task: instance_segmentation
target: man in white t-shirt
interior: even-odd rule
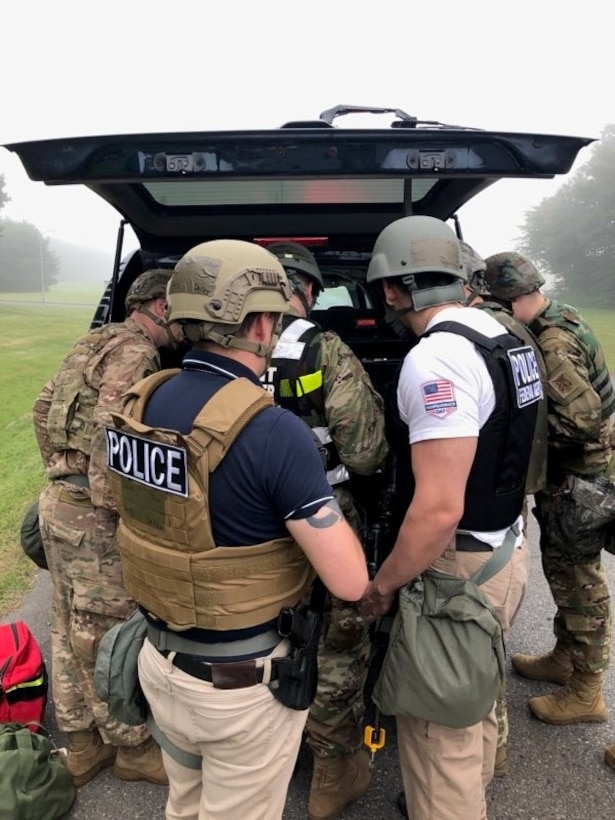
[[[363,602],[366,614],[374,618],[389,611],[397,591],[429,567],[461,577],[470,577],[491,557],[513,525],[518,532],[512,560],[482,587],[497,612],[506,635],[524,597],[528,576],[528,560],[522,532],[522,512],[527,471],[542,385],[533,349],[510,334],[489,313],[465,306],[464,275],[458,238],[445,223],[432,217],[414,216],[398,219],[385,228],[377,239],[367,275],[368,282],[380,282],[388,311],[420,338],[407,355],[400,374],[397,396],[399,416],[409,429],[410,456],[415,490],[393,549],[369,585]],[[493,776],[497,731],[493,710],[483,722],[459,730],[411,717],[397,716],[398,746],[408,815],[412,818],[437,817],[441,820],[484,820],[486,816],[485,788]]]

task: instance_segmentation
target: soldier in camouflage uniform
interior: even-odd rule
[[[543,354],[548,376],[548,462],[547,485],[543,491],[536,494],[536,513],[540,526],[543,569],[557,607],[554,623],[555,647],[546,655],[534,656],[518,654],[512,657],[513,668],[524,677],[558,683],[562,687],[552,694],[531,698],[529,704],[531,712],[541,720],[555,725],[606,721],[608,713],[602,694],[603,676],[609,662],[611,631],[610,599],[605,574],[601,564],[601,550],[607,544],[602,530],[587,530],[581,526],[581,513],[568,489],[570,481],[579,478],[592,481],[609,474],[612,451],[613,423],[610,416],[615,409],[615,395],[602,349],[592,330],[575,308],[548,299],[539,292],[544,280],[534,265],[520,253],[498,253],[487,259],[486,277],[492,296],[511,303],[514,316],[527,325],[537,339]]]
[[[486,262],[467,242],[460,241],[462,260],[465,266],[467,278],[466,290],[468,294],[467,305],[488,311],[492,315],[510,332],[534,349],[540,372],[545,397],[539,404],[534,441],[526,483],[526,493],[531,496],[545,488],[546,480],[547,458],[547,430],[546,371],[542,354],[535,338],[525,325],[515,319],[503,305],[493,300],[485,278]],[[496,717],[498,724],[498,732],[494,776],[499,777],[505,776],[508,771],[508,743],[509,729],[506,693],[502,692],[496,703]],[[527,533],[527,501],[523,509],[524,532]],[[529,548],[526,538],[523,547],[527,555],[529,576]]]
[[[104,633],[118,622],[129,618],[136,603],[124,593],[116,540],[117,515],[106,481],[106,446],[103,425],[110,421],[110,412],[121,410],[123,392],[142,378],[160,369],[159,347],[175,346],[179,338],[166,322],[166,289],[171,272],[152,270],[137,278],[126,295],[126,321],[106,325],[80,338],[35,401],[33,415],[36,438],[50,483],[41,493],[39,504],[40,528],[53,585],[52,604],[52,685],[58,726],[69,736],[67,765],[77,786],[85,784],[103,768],[114,763],[114,773],[123,780],[146,780],[156,783],[167,783],[159,749],[144,725],[128,726],[111,718],[106,704],[99,699],[94,688],[94,670],[98,644]]]
[[[389,451],[384,432],[383,403],[359,360],[335,332],[322,330],[307,318],[324,283],[313,253],[297,243],[283,242],[269,247],[285,268],[293,294],[288,314],[284,317],[282,332],[265,380],[279,404],[303,418],[312,429],[326,452],[327,478],[348,521],[358,534],[363,523],[347,484],[351,474],[371,475],[381,467]],[[349,804],[364,794],[371,780],[368,754],[362,747],[363,692],[370,653],[368,627],[358,603],[349,603],[331,596],[318,654],[319,674],[318,690],[306,724],[307,741],[314,754],[314,770],[309,797],[308,812],[310,820],[332,820]]]

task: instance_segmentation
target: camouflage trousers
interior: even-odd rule
[[[316,756],[327,757],[351,754],[362,745],[363,737],[364,697],[363,693],[370,654],[370,644],[367,624],[361,612],[360,604],[347,602],[331,597],[331,606],[325,617],[325,622],[318,649],[318,666],[319,672],[317,692],[310,710],[306,726],[307,743]]]
[[[116,517],[105,510],[94,508],[90,503],[87,489],[57,482],[44,489],[39,502],[41,533],[52,582],[51,646],[52,650],[52,689],[58,725],[64,732],[87,730],[97,727],[104,741],[117,746],[137,746],[150,737],[145,725],[131,726],[120,723],[110,716],[106,704],[99,699],[94,689],[94,669],[99,642],[106,631],[132,614],[136,605],[122,588],[120,561],[115,540]]]
[[[557,494],[544,492],[536,495],[536,516],[540,524],[541,536],[540,541],[543,571],[550,588],[557,610],[554,620],[554,633],[557,641],[569,650],[573,667],[581,673],[604,672],[609,666],[611,635],[611,621],[610,598],[605,572],[601,563],[601,551],[605,544],[601,534],[580,529],[576,532],[570,525],[574,517],[569,514],[563,515],[558,508],[559,500]]]

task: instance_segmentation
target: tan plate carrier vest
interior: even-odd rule
[[[124,415],[112,414],[115,429],[184,449],[188,456],[188,497],[181,497],[109,471],[110,484],[117,503],[120,518],[118,537],[125,589],[138,603],[173,629],[182,630],[194,627],[215,630],[235,630],[256,626],[276,618],[282,607],[295,605],[306,596],[314,577],[313,571],[302,550],[291,537],[286,537],[250,546],[219,546],[214,542],[209,509],[209,476],[219,465],[237,436],[253,417],[273,403],[269,394],[246,378],[234,379],[215,393],[195,418],[191,434],[185,435],[171,430],[152,428],[140,422],[147,402],[155,388],[179,371],[161,371],[139,382],[128,392],[129,402]]]

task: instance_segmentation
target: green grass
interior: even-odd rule
[[[45,295],[44,300],[46,305],[81,305],[93,307],[97,305],[104,291],[105,285],[101,280],[101,283],[82,285],[61,282],[52,286]],[[0,292],[0,302],[25,302],[42,305],[43,297],[40,291],[23,293],[17,292]]]
[[[32,406],[43,385],[55,372],[59,363],[72,344],[89,326],[92,315],[92,308],[67,308],[18,305],[12,306],[0,305],[0,355],[3,367],[0,373],[0,541],[0,613],[5,612],[17,602],[33,577],[35,567],[24,555],[19,544],[19,529],[24,512],[37,495],[45,481],[43,468],[33,431],[31,415]]]
[[[615,372],[615,311],[607,309],[593,309],[578,308],[584,318],[589,324],[597,337],[604,351],[606,359],[610,372]]]

